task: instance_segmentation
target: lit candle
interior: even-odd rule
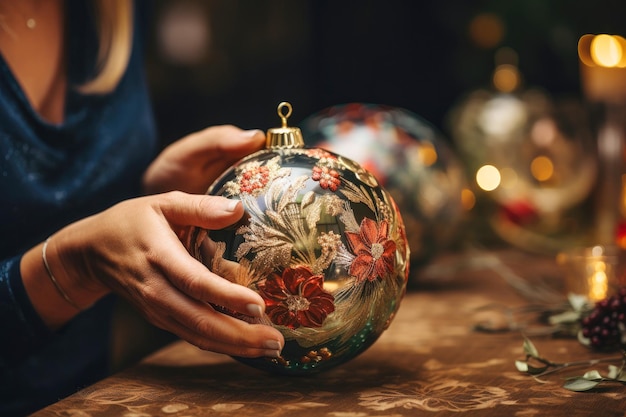
[[[565,292],[587,297],[590,301],[595,302],[606,298],[611,295],[620,284],[620,273],[623,269],[620,264],[619,258],[620,250],[616,247],[605,247],[597,245],[592,247],[573,249],[560,253],[556,260],[563,269],[565,277]]]
[[[580,38],[578,45],[582,84],[585,95],[592,101],[623,103],[626,99],[626,39],[620,36],[601,34],[599,35],[585,35]]]
[[[579,39],[578,46],[583,91],[589,101],[600,105],[603,110],[597,133],[597,143],[599,162],[599,170],[596,197],[595,230],[595,243],[607,245],[614,244],[618,238],[617,233],[620,222],[620,200],[623,193],[621,178],[625,168],[623,158],[626,136],[626,39],[620,36],[602,34],[598,35],[584,35]]]
[[[591,270],[587,278],[587,296],[592,301],[598,301],[607,297],[608,293],[608,278],[606,272],[607,268],[605,262],[597,260],[591,260],[588,265]]]

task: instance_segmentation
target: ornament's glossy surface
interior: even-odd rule
[[[379,186],[375,178],[354,161],[321,149],[303,147],[289,135],[302,136],[298,128],[288,128],[283,117],[283,128],[268,130],[268,148],[243,159],[225,173],[210,187],[208,194],[242,200],[246,213],[241,223],[225,229],[212,231],[196,228],[190,230],[187,243],[189,251],[215,273],[258,292],[266,302],[266,315],[261,321],[238,315],[241,319],[272,325],[283,333],[286,343],[280,358],[238,359],[254,367],[285,374],[305,374],[331,368],[355,357],[369,347],[391,323],[405,291],[409,267],[409,250],[401,217],[389,193]]]
[[[411,269],[416,272],[434,256],[458,239],[459,227],[465,215],[462,199],[463,190],[467,187],[466,175],[463,166],[447,143],[442,133],[418,115],[401,108],[370,103],[347,103],[326,108],[306,118],[300,125],[309,143],[340,154],[348,155],[373,174],[396,201],[404,219],[411,253]]]

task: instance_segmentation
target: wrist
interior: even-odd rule
[[[64,300],[78,311],[82,311],[83,309],[78,303],[71,298],[57,280],[54,275],[51,268],[47,258],[47,248],[50,241],[50,237],[42,244],[42,260],[47,273],[48,277],[55,287],[59,295],[61,295]]]
[[[51,271],[59,284],[69,298],[75,301],[79,308],[83,310],[88,308],[99,299],[111,291],[96,278],[91,266],[92,260],[89,254],[88,239],[83,239],[83,234],[78,226],[81,221],[59,231],[48,238],[47,256]]]
[[[45,323],[52,329],[59,328],[81,311],[87,309],[109,291],[100,282],[95,282],[86,274],[79,273],[73,262],[62,257],[66,251],[71,252],[72,243],[65,248],[69,241],[61,232],[54,235],[45,242],[41,243],[27,252],[22,258],[20,268],[23,282],[27,293],[33,306]]]

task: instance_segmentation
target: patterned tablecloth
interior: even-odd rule
[[[590,392],[573,392],[562,388],[565,377],[583,374],[588,368],[576,368],[547,376],[540,382],[516,369],[515,360],[524,358],[523,337],[520,331],[507,331],[501,328],[508,327],[507,315],[495,312],[529,305],[530,298],[547,298],[559,289],[560,274],[552,258],[540,258],[515,252],[479,252],[443,256],[423,272],[407,294],[392,325],[370,349],[346,364],[321,374],[302,377],[290,377],[271,375],[239,363],[229,357],[202,351],[184,342],[175,342],[132,367],[38,412],[35,416],[266,416],[387,417],[424,415],[487,416],[626,416],[626,385],[608,385]],[[531,340],[543,356],[559,361],[584,360],[606,356],[591,352],[574,338],[536,337]],[[504,331],[487,332],[475,330],[478,323]],[[607,364],[593,367],[605,373]]]

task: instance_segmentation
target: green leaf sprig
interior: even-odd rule
[[[623,350],[620,357],[605,358],[580,361],[558,363],[541,356],[533,343],[525,336],[523,345],[523,349],[526,356],[525,360],[516,360],[515,365],[518,371],[531,375],[535,379],[540,382],[544,382],[541,377],[573,367],[592,366],[600,363],[621,361],[621,366],[609,365],[608,372],[605,376],[601,375],[599,371],[595,370],[588,371],[581,376],[567,378],[563,387],[571,391],[581,392],[591,390],[595,388],[602,383],[615,383],[626,385],[626,351]]]
[[[483,306],[476,310],[479,313],[491,313],[474,325],[473,330],[485,333],[499,333],[513,331],[522,331],[525,335],[536,336],[550,335],[562,337],[576,337],[580,331],[581,319],[592,311],[593,305],[587,297],[574,294],[569,294],[566,301],[555,304],[530,304],[513,308],[498,304],[491,304]],[[539,317],[539,323],[536,322]]]

